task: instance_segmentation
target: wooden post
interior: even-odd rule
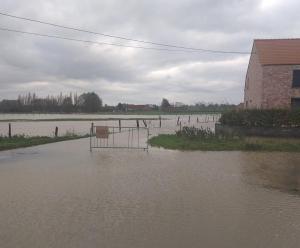
[[[138,119],[136,120],[137,128],[139,128],[139,120]]]
[[[94,130],[94,123],[92,121],[91,126],[91,133],[93,136]]]
[[[119,130],[121,133],[121,119],[119,119]]]
[[[10,139],[12,136],[11,127],[11,123],[9,123],[9,126],[8,135]]]
[[[160,129],[162,124],[161,123],[161,116],[159,116],[159,125]]]
[[[91,123],[90,136],[90,152],[92,152],[92,142],[93,128],[93,123]]]
[[[180,132],[182,129],[182,124],[180,120]]]
[[[190,123],[190,117],[189,115],[188,123]]]
[[[179,124],[180,116],[178,116],[177,123],[177,127]]]
[[[147,127],[147,124],[145,120],[143,120],[144,126]]]
[[[197,116],[197,123],[199,123],[199,118]]]
[[[56,125],[55,130],[55,137],[59,136],[58,135],[58,127]]]

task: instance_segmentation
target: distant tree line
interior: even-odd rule
[[[148,105],[134,105],[139,108],[132,109],[130,105],[131,104],[122,103],[118,103],[113,109],[113,111],[120,112],[128,112],[137,110],[144,111],[151,111],[171,112],[169,113],[176,112],[222,112],[236,109],[238,105],[226,103],[217,104],[219,103],[197,103],[193,105],[188,105],[181,103],[179,103],[171,104],[168,99],[164,98],[163,97],[161,104],[159,105],[152,105],[154,104]]]
[[[168,99],[163,98],[160,106],[160,110],[164,112],[222,112],[232,110],[237,108],[237,105],[233,104],[225,103],[217,104],[219,103],[197,103],[193,105],[188,105],[181,103],[170,104],[168,100]]]
[[[57,113],[62,112],[62,113],[85,112],[97,112],[101,110],[102,106],[102,100],[96,93],[92,92],[87,92],[89,93],[84,93],[79,96],[76,94],[78,93],[66,95],[61,94],[57,96],[48,96],[44,98],[39,97],[34,93],[29,93],[25,95],[19,95],[17,100],[2,100],[0,103],[0,112],[5,113],[29,113],[33,112],[46,113]]]
[[[173,112],[222,112],[235,109],[237,106],[233,104],[202,103],[198,103],[194,105],[187,105],[180,103],[171,104],[167,99],[163,98],[160,106],[153,104],[139,105],[123,103],[119,103],[115,106],[103,105],[102,99],[94,92],[87,92],[89,93],[84,93],[78,96],[77,93],[73,94],[63,95],[62,93],[56,96],[48,96],[43,98],[39,97],[34,93],[30,93],[23,95],[19,95],[17,100],[4,100],[0,101],[0,112],[3,113],[72,113],[81,112],[85,113],[106,112],[144,112],[148,111]]]
[[[189,105],[188,108],[191,111],[195,111],[206,112],[204,111],[213,112],[222,112],[232,110],[237,108],[238,106],[234,104],[226,103],[198,103],[194,105]]]

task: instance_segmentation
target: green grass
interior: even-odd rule
[[[30,137],[28,136],[13,136],[12,138],[4,137],[0,137],[0,151],[13,149],[27,147],[45,144],[63,141],[84,138],[89,137],[89,135],[66,135],[64,136],[57,137],[37,136]]]
[[[221,139],[217,138],[201,139],[191,139],[186,137],[173,135],[159,135],[151,138],[149,141],[149,145],[156,147],[160,147],[168,149],[179,150],[185,150],[218,151],[275,151],[296,152],[300,152],[300,139],[292,139],[270,138],[231,138]]]

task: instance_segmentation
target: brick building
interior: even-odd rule
[[[244,107],[247,108],[269,109],[274,108],[300,108],[300,39],[266,39],[264,40],[254,40],[253,46],[245,82],[244,97]]]

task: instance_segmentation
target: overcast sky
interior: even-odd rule
[[[250,55],[232,54],[190,53],[144,50],[74,42],[0,31],[0,99],[12,99],[27,92],[35,92],[39,96],[61,93],[94,91],[100,95],[106,104],[115,104],[119,102],[142,103],[160,103],[163,96],[173,102],[178,101],[191,104],[197,102],[223,102],[238,103],[242,101],[245,75]],[[296,0],[95,0],[39,0],[1,0],[0,11],[19,16],[130,38],[197,48],[250,52],[254,38],[291,38],[300,37],[300,21],[299,17],[300,1]],[[0,16],[0,27],[94,41],[152,47],[148,44],[142,44],[56,28],[40,24]]]

